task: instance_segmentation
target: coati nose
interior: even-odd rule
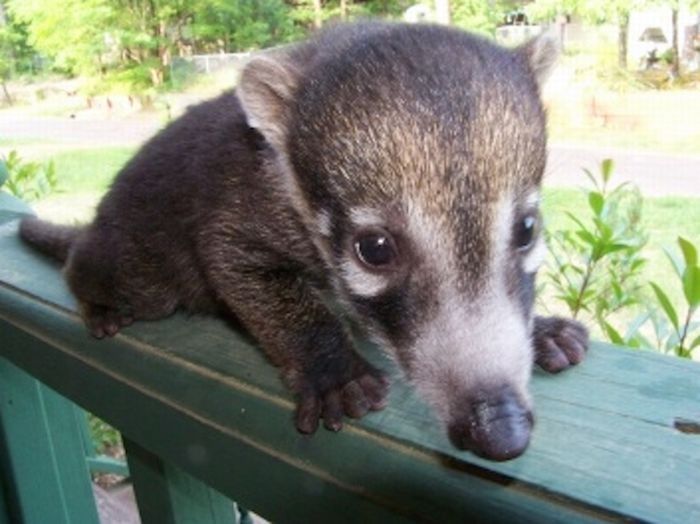
[[[462,408],[465,412],[449,423],[448,434],[451,442],[459,449],[471,451],[484,458],[496,461],[505,461],[521,455],[528,446],[533,423],[532,411],[525,407],[519,397],[511,387],[507,386],[488,395],[481,392],[475,401],[473,397]]]

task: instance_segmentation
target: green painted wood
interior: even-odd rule
[[[89,473],[85,464],[74,407],[70,402],[39,382],[4,358],[0,358],[0,425],[3,436],[3,473],[15,507],[16,519],[28,524],[59,523],[98,523],[98,518],[92,491]]]
[[[498,522],[571,522],[628,518],[659,522],[700,522],[700,499],[695,495],[700,481],[700,436],[676,431],[675,419],[700,420],[700,368],[696,363],[596,344],[582,367],[557,376],[534,375],[533,384],[538,419],[531,447],[522,458],[498,465],[451,449],[440,426],[410,388],[397,378],[392,388],[389,407],[333,434],[321,430],[313,439],[296,434],[291,425],[292,402],[273,369],[247,339],[218,319],[177,316],[160,322],[138,323],[111,340],[95,341],[84,330],[55,265],[26,250],[17,241],[12,223],[0,227],[0,353],[117,427],[142,446],[266,518],[286,522],[462,522],[470,520]]]
[[[5,192],[0,190],[0,224],[24,215],[30,215],[34,213],[29,206],[25,203],[11,195]]]
[[[6,496],[7,489],[3,478],[2,471],[0,471],[0,524],[10,524],[10,517],[9,508],[6,501],[7,494]],[[0,461],[0,465],[3,463]]]
[[[88,468],[91,473],[107,473],[114,474],[126,477],[130,474],[126,462],[127,461],[115,459],[106,455],[98,454],[95,448],[89,427],[88,414],[76,406],[76,415],[81,433],[81,439],[85,455]]]
[[[106,473],[118,475],[126,477],[129,476],[129,470],[126,462],[104,455],[95,455],[97,456],[85,458],[89,470],[93,473]]]
[[[141,519],[144,524],[234,524],[238,522],[233,502],[205,484],[187,474],[177,467],[164,461],[135,442],[124,437],[124,443]]]

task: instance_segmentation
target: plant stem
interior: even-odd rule
[[[590,257],[587,263],[586,270],[582,284],[577,297],[574,309],[572,311],[572,315],[575,320],[582,306],[584,294],[589,284],[590,279],[593,271],[593,261]]]
[[[687,336],[691,319],[694,312],[694,308],[689,307],[687,313],[685,321],[683,326],[682,333],[679,337],[679,346],[677,350],[677,355],[683,357],[690,357],[690,351],[686,351],[684,347],[685,340]]]

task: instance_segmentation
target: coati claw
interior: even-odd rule
[[[389,388],[389,380],[381,373],[372,369],[342,385],[335,387],[323,393],[317,393],[312,390],[308,390],[300,396],[295,417],[295,423],[298,431],[304,434],[313,434],[317,429],[321,418],[326,429],[336,432],[343,428],[343,417],[358,419],[370,412],[383,409],[386,405],[386,398]]]
[[[535,354],[535,362],[543,369],[551,373],[557,373],[582,361],[585,356],[588,345],[588,333],[585,327],[577,321],[558,317],[536,317],[534,322],[533,339]]]
[[[87,327],[91,334],[96,338],[101,339],[107,336],[111,337],[117,334],[120,328],[128,326],[132,324],[134,320],[130,315],[125,315],[114,309],[96,305],[83,304],[82,311],[82,316]]]

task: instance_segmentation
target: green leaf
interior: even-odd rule
[[[596,189],[600,189],[598,182],[596,178],[591,171],[585,168],[583,168],[583,170],[585,174],[594,186]]]
[[[630,340],[634,338],[640,339],[640,335],[639,331],[642,325],[649,319],[650,315],[647,311],[638,315],[629,325],[626,332],[624,337],[626,340]]]
[[[565,214],[581,228],[587,231],[587,227],[582,223],[580,219],[579,219],[572,213],[567,211]],[[563,233],[566,234],[566,232]]]
[[[670,262],[674,270],[678,277],[682,279],[683,274],[684,270],[683,263],[677,255],[666,248],[663,248],[663,250]]]
[[[679,328],[679,323],[677,314],[670,301],[667,296],[656,283],[652,282],[650,284],[655,292],[657,299],[662,308],[673,325],[677,333]]]
[[[700,346],[700,335],[698,335],[689,345],[689,349],[693,349],[696,347]]]
[[[690,307],[694,308],[700,305],[700,267],[694,265],[687,267],[683,275],[683,286],[685,297]]]
[[[612,343],[624,346],[625,342],[622,337],[616,329],[607,322],[603,320],[602,323],[607,336]]]
[[[678,237],[678,242],[681,248],[687,266],[697,266],[697,252],[695,246],[690,242],[682,237]]]
[[[602,178],[605,184],[610,180],[614,167],[614,163],[612,159],[608,158],[602,161],[601,166],[601,170]]]
[[[599,192],[595,191],[591,191],[588,195],[588,199],[589,205],[596,215],[600,215],[603,209],[605,201],[604,196]]]
[[[589,231],[585,230],[578,230],[577,232],[576,230],[576,235],[582,240],[588,244],[592,246],[596,246],[597,240]]]
[[[630,341],[634,341],[638,344],[632,347],[638,347],[641,349],[645,349],[658,350],[655,344],[653,344],[650,340],[640,333],[639,332],[634,335]]]

